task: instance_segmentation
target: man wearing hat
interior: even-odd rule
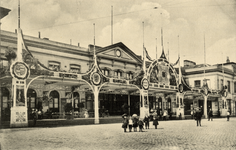
[[[196,122],[197,120],[197,126],[200,125],[201,127],[201,121],[202,113],[200,109],[199,110],[199,106],[196,110],[195,117]]]

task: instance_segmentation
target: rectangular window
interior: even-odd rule
[[[221,79],[221,84],[220,82],[221,86],[220,84],[220,90],[224,89],[223,88],[223,79]]]
[[[234,93],[236,93],[236,82],[234,82]]]
[[[201,87],[201,81],[199,80],[195,80],[194,83],[194,87]]]
[[[54,108],[58,108],[58,98],[54,98]]]
[[[8,107],[8,103],[7,105],[8,101],[8,97],[4,96],[3,97],[3,108],[7,108]]]
[[[81,73],[81,66],[79,65],[74,64],[70,64],[70,72],[73,73]]]
[[[48,64],[48,68],[51,70],[55,71],[59,71],[60,69],[60,62],[53,61],[49,61]]]
[[[31,108],[35,108],[35,97],[31,97]]]
[[[229,94],[231,92],[230,85],[230,81],[227,81],[227,85],[228,87],[227,86],[228,89]]]

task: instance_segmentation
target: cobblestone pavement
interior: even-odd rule
[[[125,149],[134,150],[156,149],[160,150],[169,149],[173,150],[186,149],[196,149],[200,150],[205,149],[212,149],[216,150],[227,149],[236,149],[236,118],[230,118],[230,121],[226,121],[226,118],[216,119],[212,121],[202,120],[202,126],[197,128],[195,120],[164,121],[159,121],[158,129],[154,129],[150,121],[150,129],[144,130],[144,132],[128,132],[124,133],[121,124],[86,125],[65,127],[49,128],[24,128],[4,129],[0,130],[1,150],[49,150],[53,149],[60,150],[77,150],[81,149],[92,150],[116,150]]]

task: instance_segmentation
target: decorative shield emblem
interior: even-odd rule
[[[94,85],[99,85],[101,81],[101,78],[100,73],[99,75],[96,71],[95,73],[93,73],[91,77],[92,77],[92,81]]]
[[[11,66],[10,70],[12,77],[19,79],[23,79],[23,80],[28,78],[30,73],[29,70],[30,72],[29,68],[26,63],[22,62],[15,62],[17,63],[13,63]]]
[[[180,93],[183,93],[183,84],[180,84],[179,87],[179,89],[178,89]]]

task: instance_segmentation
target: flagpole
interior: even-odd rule
[[[111,6],[111,44],[113,44],[113,6]]]
[[[18,22],[17,37],[17,59],[18,61],[22,61],[22,49],[21,36],[20,21],[20,0],[18,0]]]
[[[156,39],[156,61],[157,59],[157,37]]]
[[[169,42],[167,42],[168,46],[168,60],[170,63],[169,56]]]
[[[146,58],[145,54],[145,52],[144,48],[145,50],[144,43],[144,22],[142,22],[143,26],[143,70],[146,75],[146,65],[145,58],[146,60],[145,56]]]
[[[93,24],[94,26],[94,59],[96,59],[95,44],[95,23]]]
[[[206,58],[205,45],[205,33],[204,35],[204,81],[205,79],[205,72],[206,62]]]

